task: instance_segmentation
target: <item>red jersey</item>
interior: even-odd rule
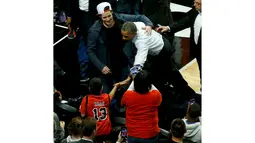
[[[138,138],[142,138],[146,139],[147,138],[151,138],[157,135],[160,131],[160,129],[158,125],[158,105],[159,107],[162,101],[162,97],[159,91],[157,90],[152,90],[145,94],[140,94],[134,91],[130,90],[129,90],[127,91],[126,91],[122,98],[121,103],[122,106],[126,106],[126,125],[128,133],[129,136]]]
[[[103,135],[107,135],[111,133],[112,128],[110,120],[109,108],[110,104],[110,100],[111,100],[108,94],[103,94],[99,95],[88,95],[88,99],[87,108],[86,110],[86,95],[83,99],[80,106],[80,113],[85,115],[86,113],[87,115],[87,117],[92,117],[96,119],[97,120],[96,135],[96,136]]]

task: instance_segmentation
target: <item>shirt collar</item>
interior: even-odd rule
[[[93,140],[92,140],[84,137],[80,139],[84,140],[93,142]]]
[[[132,43],[134,43],[136,41],[137,37],[137,35],[132,39]]]

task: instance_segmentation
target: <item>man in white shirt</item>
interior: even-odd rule
[[[179,71],[176,67],[172,60],[172,56],[175,50],[171,45],[167,39],[160,34],[153,30],[152,31],[151,35],[147,35],[145,30],[143,28],[145,25],[141,22],[127,22],[123,24],[121,32],[123,36],[123,40],[132,40],[132,41],[137,49],[137,52],[133,66],[130,71],[132,76],[134,76],[142,69],[147,69],[152,75],[152,82],[159,90],[164,88],[164,84],[167,82],[173,86],[186,100],[193,98],[195,92],[189,87],[187,83],[183,78]],[[120,84],[125,84],[129,82],[131,78],[129,77],[124,81]]]

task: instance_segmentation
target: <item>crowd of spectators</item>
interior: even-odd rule
[[[54,123],[53,127],[54,131],[54,142],[57,143],[109,143],[113,142],[122,143],[155,143],[160,142],[167,143],[201,143],[201,101],[195,92],[184,79],[175,65],[173,57],[175,50],[172,45],[171,33],[172,34],[187,27],[194,27],[191,32],[193,45],[196,49],[196,57],[198,61],[201,74],[201,39],[201,26],[200,22],[201,12],[201,0],[195,0],[194,6],[187,16],[179,22],[174,23],[171,15],[170,4],[170,0],[113,0],[109,1],[93,0],[67,0],[65,1],[57,1],[58,4],[65,2],[68,4],[62,4],[62,10],[66,12],[66,24],[68,28],[68,38],[83,43],[84,54],[89,58],[88,69],[81,69],[88,73],[86,77],[81,76],[81,85],[87,84],[87,92],[80,92],[80,96],[66,94],[59,85],[54,84]],[[114,118],[116,105],[120,105],[118,112],[124,111],[125,124],[120,125],[116,125]],[[69,74],[59,66],[56,60],[54,61],[55,73],[54,82]],[[183,109],[175,111],[171,106],[175,105]],[[176,94],[169,93],[170,86],[174,88]],[[167,136],[162,134],[162,129],[168,130]],[[177,115],[173,114],[177,111],[185,111]],[[169,111],[163,108],[167,106],[171,107]],[[167,105],[169,99],[173,104]],[[168,33],[167,36],[161,33]],[[124,90],[124,94],[120,94]]]

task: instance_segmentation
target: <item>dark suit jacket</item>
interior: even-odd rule
[[[191,50],[195,50],[200,49],[200,54],[201,52],[201,42],[202,30],[201,28],[200,34],[198,39],[198,43],[196,46],[194,39],[194,26],[195,20],[197,16],[200,13],[194,8],[192,8],[187,14],[187,16],[181,20],[175,23],[171,26],[170,27],[170,33],[174,34],[175,33],[189,27],[191,28],[190,39],[190,44]]]
[[[153,23],[156,27],[158,25],[156,24],[166,25],[170,25],[174,22],[173,21],[170,8],[170,4],[171,0],[143,0],[142,5],[141,3],[142,14],[146,15]]]

